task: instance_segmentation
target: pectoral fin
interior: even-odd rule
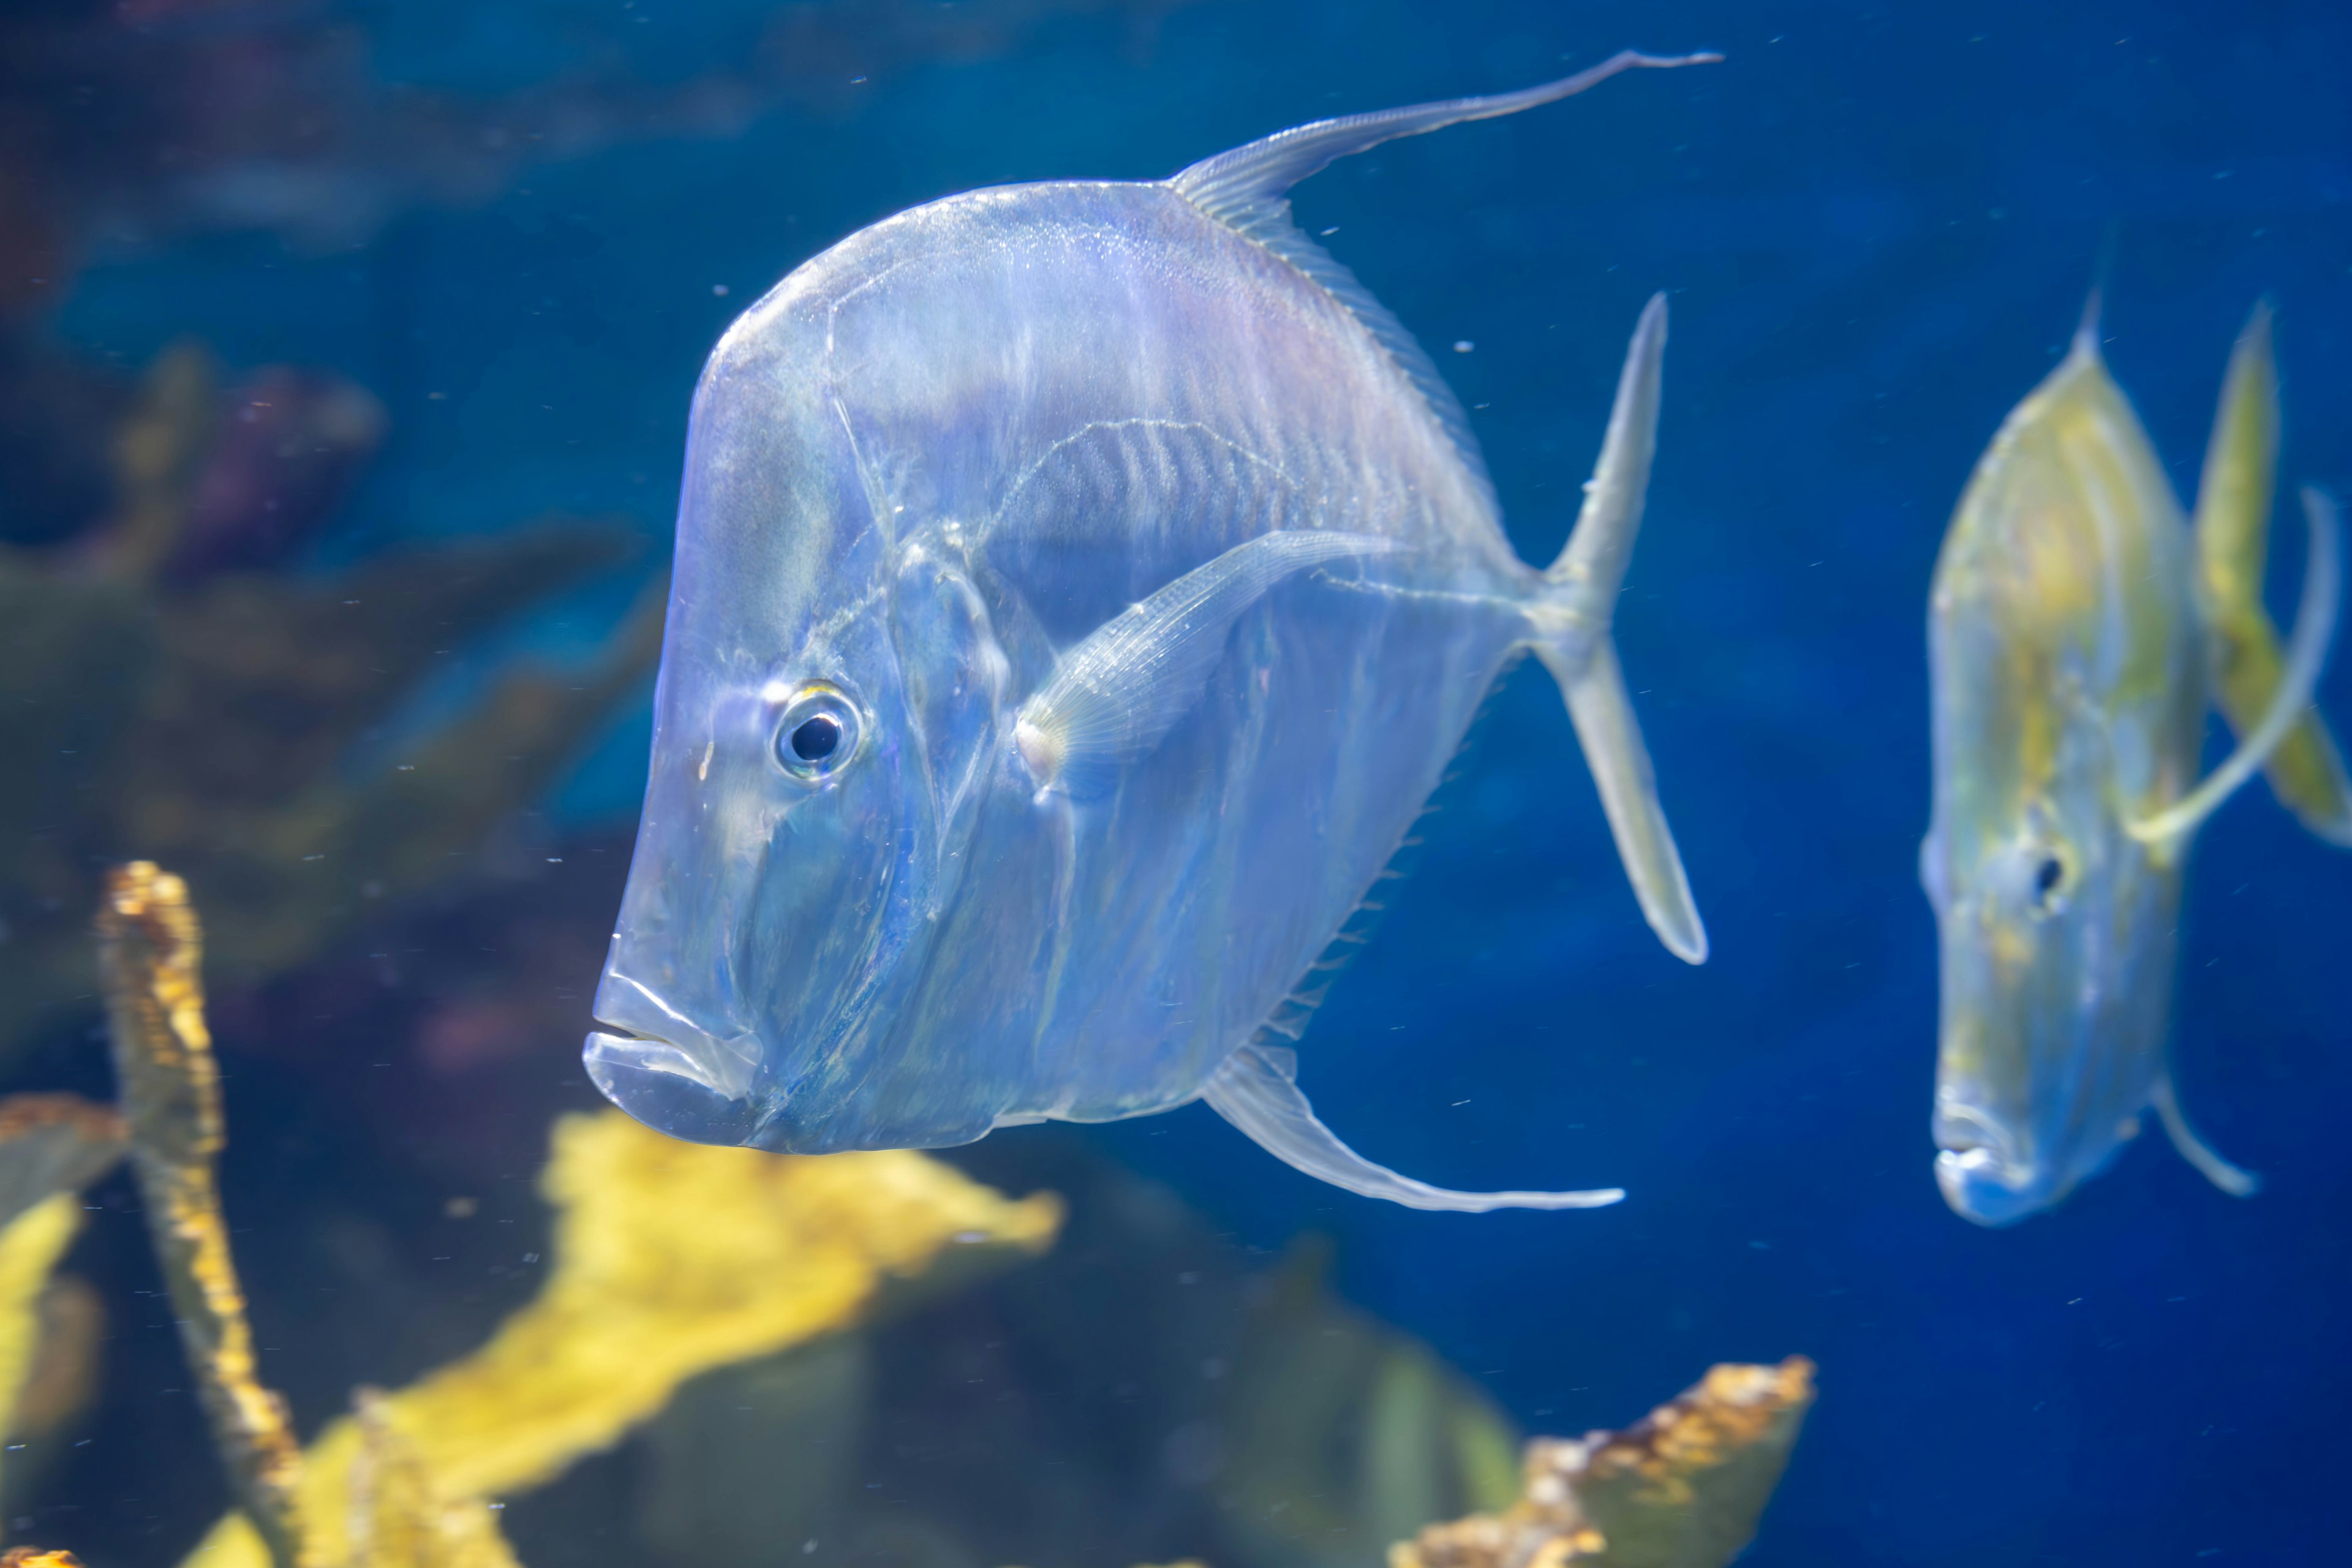
[[[1561,1192],[1461,1192],[1432,1186],[1368,1161],[1341,1142],[1316,1116],[1295,1081],[1296,1054],[1283,1048],[1244,1046],[1220,1065],[1202,1091],[1203,1100],[1271,1154],[1311,1176],[1357,1194],[1424,1210],[1486,1212],[1501,1208],[1562,1209],[1602,1206],[1621,1201],[1622,1189]]]
[[[2306,714],[2334,628],[2340,594],[2339,527],[2334,503],[2317,489],[2306,486],[2301,494],[2309,531],[2308,553],[2297,617],[2275,689],[2261,721],[2242,740],[2236,751],[2195,789],[2156,816],[2126,823],[2126,831],[2144,843],[2158,844],[2193,831],[2255,771],[2271,760],[2281,742]]]
[[[1014,743],[1039,786],[1081,796],[1100,788],[1114,767],[1147,756],[1201,698],[1233,626],[1242,613],[1282,579],[1304,568],[1337,560],[1385,553],[1402,548],[1399,542],[1380,536],[1295,530],[1269,532],[1230,549],[1113,618],[1064,654],[1049,681],[1018,712]]]
[[[2236,1197],[2248,1197],[2259,1190],[2260,1177],[2229,1163],[2210,1148],[2188,1123],[2178,1104],[2177,1096],[2168,1070],[2158,1081],[2153,1103],[2168,1136],[2178,1152],[2221,1191]]]
[[[2235,733],[2244,737],[2258,726],[2279,689],[2284,670],[2277,633],[2263,605],[2262,594],[2280,428],[2277,372],[2272,348],[2271,312],[2267,302],[2258,305],[2232,353],[2200,485],[2195,519],[2200,605],[2210,634],[2208,645],[2218,702]],[[2352,789],[2341,755],[2323,719],[2314,710],[2294,721],[2263,768],[2274,793],[2315,835],[2334,844],[2352,846]]]

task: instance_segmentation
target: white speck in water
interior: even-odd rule
[[[1456,340],[1452,346],[1454,352],[1462,354],[1466,354],[1474,352],[1475,345],[1472,340]]]
[[[711,286],[711,291],[714,297],[722,298],[728,297],[730,291],[729,285],[722,283],[716,283]]]

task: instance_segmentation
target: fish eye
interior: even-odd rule
[[[809,783],[820,782],[837,772],[856,755],[863,727],[858,710],[845,693],[826,682],[810,682],[797,690],[784,707],[776,728],[772,749],[779,765],[794,777]]]
[[[2064,904],[2067,867],[2063,858],[2056,853],[2046,851],[2034,868],[2032,900],[2037,913],[2045,914],[2055,913]]]

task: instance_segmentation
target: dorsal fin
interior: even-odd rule
[[[1301,231],[1290,219],[1289,189],[1339,158],[1365,151],[1392,139],[1434,131],[1459,122],[1507,115],[1576,94],[1616,74],[1636,68],[1668,68],[1720,61],[1717,52],[1660,58],[1628,49],[1576,75],[1515,92],[1453,100],[1317,121],[1287,130],[1193,164],[1171,177],[1169,186],[1207,215],[1286,259],[1328,292],[1361,321],[1422,395],[1481,484],[1492,490],[1479,450],[1462,405],[1419,343],[1347,268]]]

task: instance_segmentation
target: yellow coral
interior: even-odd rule
[[[965,1252],[988,1260],[1044,1250],[1058,1229],[1062,1206],[1050,1194],[1011,1201],[934,1160],[908,1151],[799,1158],[677,1142],[610,1111],[562,1119],[541,1189],[558,1210],[551,1279],[538,1298],[511,1316],[481,1350],[383,1399],[383,1418],[402,1433],[444,1496],[477,1499],[539,1484],[656,1412],[681,1381],[714,1366],[771,1353],[860,1321],[887,1283],[932,1272]],[[301,1504],[307,1536],[331,1561],[346,1555],[348,1478],[361,1433],[348,1419],[332,1425],[311,1447]],[[216,1527],[185,1568],[259,1568],[259,1541],[234,1517]]]
[[[83,1212],[79,1196],[70,1192],[56,1194],[23,1212],[0,1232],[0,1431],[14,1431],[14,1410],[32,1368],[41,1328],[38,1304],[53,1268],[79,1228]]]
[[[381,1393],[362,1389],[354,1400],[358,1444],[348,1473],[350,1562],[356,1568],[519,1568],[490,1510],[477,1500],[450,1500],[416,1455],[414,1444],[392,1423]]]
[[[0,1434],[13,1436],[63,1421],[88,1394],[92,1373],[90,1334],[93,1310],[87,1286],[52,1288],[49,1274],[79,1229],[83,1216],[78,1191],[104,1173],[121,1156],[125,1133],[122,1120],[110,1110],[69,1095],[26,1094],[0,1100]]]

